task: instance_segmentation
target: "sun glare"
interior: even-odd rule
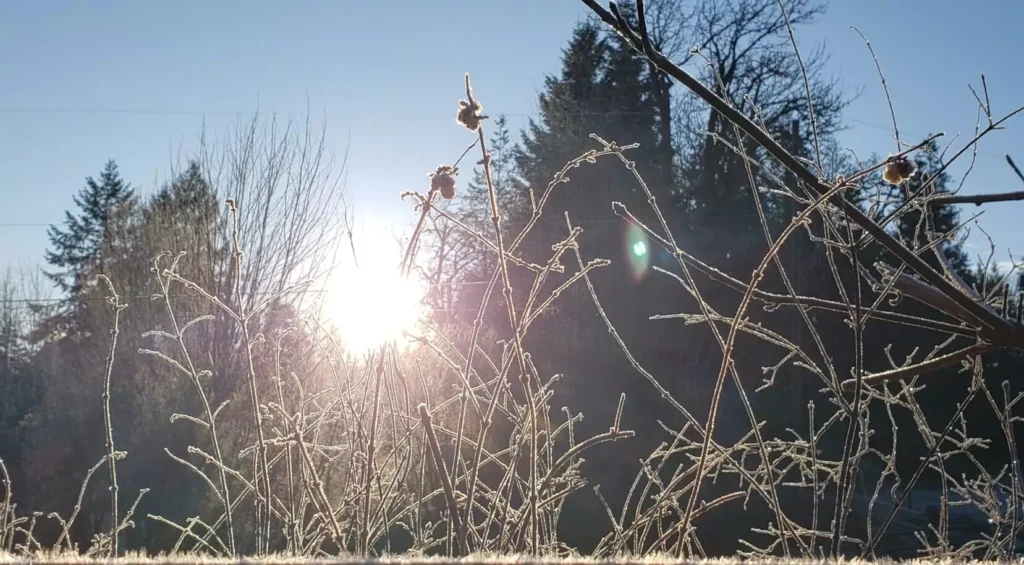
[[[403,331],[412,331],[427,311],[422,302],[425,292],[425,288],[411,277],[407,279],[401,276],[397,261],[371,260],[372,254],[360,254],[358,266],[348,265],[338,269],[331,277],[324,313],[338,330],[344,345],[351,353],[361,354],[394,340],[404,345]]]

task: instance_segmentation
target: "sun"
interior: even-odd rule
[[[372,245],[357,246],[356,260],[339,265],[329,277],[323,312],[339,332],[344,346],[350,353],[362,354],[391,342],[404,343],[403,331],[413,332],[428,310],[423,303],[426,287],[411,275],[403,278],[399,270],[400,256],[396,253],[386,253]]]

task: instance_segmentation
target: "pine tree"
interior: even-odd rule
[[[545,90],[539,97],[540,119],[530,121],[522,137],[516,159],[517,170],[524,183],[539,198],[558,171],[570,160],[591,149],[600,148],[590,135],[595,134],[622,145],[637,143],[641,146],[628,154],[644,178],[655,178],[658,171],[671,167],[671,163],[660,163],[656,149],[658,139],[655,124],[656,111],[645,80],[646,66],[636,53],[616,37],[607,37],[592,21],[578,24],[563,55],[561,74],[546,77]],[[560,185],[554,190],[544,212],[550,216],[534,231],[543,256],[533,259],[545,259],[551,244],[567,234],[561,213],[567,209],[575,220],[586,222],[617,219],[611,212],[611,200],[622,201],[636,214],[647,205],[631,173],[616,160],[608,159],[572,171],[569,183]],[[584,240],[597,235],[598,230],[587,230]],[[661,191],[668,187],[652,186],[652,190]],[[520,197],[528,200],[529,194],[524,190]]]
[[[609,55],[608,44],[597,26],[589,22],[577,25],[567,48],[563,50],[562,69],[559,76],[546,76],[545,89],[538,97],[540,120],[530,119],[522,136],[516,159],[516,166],[527,187],[534,190],[537,199],[557,171],[568,161],[594,145],[586,136],[599,130],[603,110],[602,98],[608,93],[603,92],[600,83]]]
[[[219,289],[230,286],[226,279],[230,255],[222,236],[225,232],[224,220],[219,213],[219,202],[198,161],[190,161],[184,170],[155,194],[142,210],[142,222],[147,240],[148,253],[186,251],[187,255],[180,264],[192,281],[223,298]]]
[[[24,338],[24,327],[21,306],[17,298],[10,270],[0,279],[0,435],[12,432],[18,420],[31,408],[25,404],[29,383],[26,379],[26,370],[30,362],[30,353]]]
[[[17,373],[28,360],[29,352],[23,339],[23,329],[20,316],[18,314],[20,305],[17,300],[9,269],[0,282],[0,374],[6,378]]]
[[[429,280],[438,279],[438,303],[445,311],[455,305],[456,316],[443,315],[444,319],[460,318],[470,323],[475,317],[484,289],[477,283],[489,280],[497,264],[497,257],[492,248],[464,230],[446,224],[437,228],[436,239],[447,239],[442,245],[439,241],[433,244],[433,253],[447,253],[449,257],[428,259],[432,264],[427,270]],[[496,198],[503,236],[507,245],[519,234],[530,211],[524,208],[526,201],[519,196],[524,193],[523,183],[516,175],[514,159],[518,149],[509,130],[506,117],[502,115],[493,120],[488,147],[491,158],[491,179]],[[464,191],[455,202],[451,212],[463,224],[491,242],[495,240],[490,199],[483,168],[478,165]]]
[[[26,322],[23,309],[14,284],[10,269],[0,277],[0,459],[4,460],[16,483],[24,479],[22,465],[26,448],[24,419],[38,406],[39,399],[37,378],[32,366],[32,357],[25,338]]]
[[[119,486],[128,491],[150,486],[155,478],[169,487],[146,498],[173,519],[183,519],[184,508],[198,502],[187,482],[165,464],[165,445],[177,453],[197,437],[195,431],[166,427],[172,412],[194,412],[197,400],[189,380],[159,359],[134,353],[143,348],[178,354],[166,341],[145,335],[148,331],[169,327],[164,301],[147,299],[160,291],[150,267],[155,256],[183,252],[175,271],[206,289],[215,288],[209,274],[218,272],[228,254],[221,251],[216,232],[220,221],[215,197],[199,166],[192,163],[145,201],[119,199],[123,204],[107,218],[108,229],[97,248],[97,260],[83,260],[77,293],[67,297],[64,314],[46,321],[49,325],[59,322],[71,329],[45,341],[35,359],[43,400],[28,420],[26,466],[43,484],[32,493],[35,506],[58,507],[74,502],[63,498],[77,492],[75,482],[81,480],[61,470],[78,466],[76,462],[94,460],[102,452],[103,414],[99,400],[113,319],[110,307],[105,302],[106,286],[89,284],[101,267],[129,307],[119,318],[118,348],[111,378],[111,406],[115,444],[132,455],[119,466]],[[220,316],[212,322],[193,325],[183,337],[191,355],[216,373],[209,383],[212,402],[221,402],[236,390],[238,370],[229,364],[240,362],[229,321]],[[184,292],[178,284],[172,291],[172,304],[180,325],[217,310],[209,301]],[[83,502],[82,517],[103,517],[109,510],[108,501],[101,497]],[[69,214],[79,226],[87,224],[89,216],[85,211],[78,215]],[[140,544],[154,546],[160,534],[154,533]],[[102,476],[96,475],[99,492],[105,492]],[[159,266],[167,269],[171,259],[164,257]],[[89,185],[102,188],[105,178]],[[102,200],[102,195],[89,195],[91,201]],[[85,195],[76,200],[87,203]]]
[[[130,202],[134,197],[134,191],[120,176],[115,161],[108,160],[98,182],[92,177],[86,178],[86,187],[73,197],[75,203],[81,210],[77,216],[67,210],[65,214],[65,230],[52,226],[47,230],[53,249],[46,251],[46,260],[49,264],[63,270],[45,273],[61,290],[74,295],[82,289],[83,276],[95,266],[102,273],[101,250],[110,220],[118,208]]]
[[[106,271],[106,263],[111,250],[108,246],[117,227],[118,219],[135,201],[134,189],[122,179],[115,162],[109,159],[98,181],[91,177],[86,178],[86,185],[73,199],[79,210],[77,214],[66,210],[63,229],[52,225],[48,230],[51,248],[46,251],[45,260],[55,270],[43,272],[65,295],[55,314],[36,335],[46,335],[46,331],[66,329],[71,322],[71,314],[75,307],[75,300],[91,282],[91,277]]]
[[[610,48],[601,28],[592,21],[577,25],[562,55],[562,67],[558,74],[545,76],[545,88],[538,98],[540,118],[529,120],[517,143],[513,144],[503,131],[505,123],[497,124],[491,149],[492,157],[501,169],[495,168],[503,224],[508,232],[518,233],[533,215],[533,205],[541,199],[549,183],[567,161],[596,146],[589,133],[598,133],[610,139],[617,139],[603,124],[608,118],[602,82],[610,56]],[[595,202],[608,208],[608,200],[582,193],[606,188],[607,178],[597,173],[593,164],[573,171],[572,183],[557,186],[545,206],[544,215],[515,252],[530,261],[545,261],[550,252],[550,246],[567,235],[561,212],[569,209],[574,221],[590,215]],[[460,214],[484,235],[493,238],[488,199],[483,179],[478,170],[460,207]],[[484,285],[465,285],[458,300],[472,317],[483,296]],[[504,328],[507,324],[501,294],[496,292],[489,303],[494,315],[488,318],[491,327]],[[511,273],[517,301],[522,301],[533,280],[516,269]],[[476,280],[488,280],[491,274],[486,251]]]
[[[522,227],[518,220],[522,219],[528,211],[522,210],[522,200],[516,198],[516,191],[522,191],[522,183],[515,177],[514,165],[515,146],[508,128],[506,117],[502,115],[494,119],[488,149],[492,157],[491,162],[492,181],[499,210],[502,217],[505,234],[518,233],[518,228]],[[482,167],[476,167],[464,195],[458,199],[457,214],[461,221],[489,238],[493,238],[493,228],[491,218],[490,198]],[[490,259],[492,252],[474,238],[469,238],[473,240],[472,247],[487,265],[495,264]]]

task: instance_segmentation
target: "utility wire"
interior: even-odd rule
[[[0,305],[24,303],[51,304],[67,300],[82,301],[104,301],[108,298],[104,296],[84,296],[72,299],[48,297],[5,299],[0,299]],[[323,295],[339,293],[343,294],[348,291],[341,289],[295,289],[290,291],[280,292],[267,291],[247,293],[251,296],[268,296],[277,295],[282,296],[315,294],[316,295]],[[478,281],[455,281],[436,285],[442,287],[457,287],[489,284],[491,280],[480,280]],[[122,300],[151,300],[154,296],[162,298],[162,293],[152,295],[137,295],[131,296],[119,295]],[[169,294],[171,299],[199,299],[208,300],[205,296],[198,294],[178,294]]]
[[[0,107],[0,114],[101,114],[122,115],[193,115],[198,116],[213,115],[254,117],[260,115],[291,117],[308,116],[310,112],[291,112],[250,110],[246,111],[167,109],[91,108],[53,108],[31,107]],[[650,113],[643,111],[615,111],[611,112],[551,112],[554,116],[612,116],[645,115]],[[856,118],[844,117],[844,120],[884,131],[891,131],[891,126]],[[510,117],[538,117],[540,113],[505,113],[499,112],[495,114]],[[1001,160],[1004,157],[984,152],[978,152],[978,155]],[[924,134],[904,130],[903,133],[916,137],[925,138]]]

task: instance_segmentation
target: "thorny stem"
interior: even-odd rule
[[[853,301],[854,345],[854,365],[855,385],[852,404],[844,447],[836,496],[833,523],[831,551],[833,559],[838,559],[848,508],[846,504],[846,491],[851,474],[850,463],[856,431],[863,422],[860,415],[861,393],[864,378],[863,373],[863,337],[861,277],[858,271],[860,240],[853,237],[852,230],[847,222],[847,229],[850,242],[850,252],[855,274],[855,292]]]
[[[218,462],[223,463],[223,458],[218,437],[215,413],[211,407],[207,396],[202,387],[199,374],[194,365],[185,343],[183,331],[179,326],[170,299],[169,287],[171,278],[169,272],[162,276],[158,263],[163,254],[153,260],[154,267],[167,313],[175,338],[183,357],[190,376],[202,404],[206,418],[206,423],[215,456]],[[233,523],[231,496],[227,481],[227,475],[222,464],[218,469],[228,531],[228,542],[231,554],[234,555],[236,550]],[[179,254],[170,267],[169,271],[174,273],[179,258],[183,255]]]
[[[690,525],[704,474],[704,470],[715,426],[723,385],[727,372],[732,365],[732,354],[741,324],[733,323],[730,328],[723,354],[723,359],[713,392],[700,456],[697,463],[698,469],[694,480],[695,484],[688,501],[682,527],[683,531],[687,531]],[[754,289],[763,277],[765,268],[791,234],[823,203],[843,189],[845,185],[839,184],[824,194],[804,210],[790,223],[771,247],[753,273],[748,289],[741,301],[734,319],[739,320],[743,318],[751,299]]]
[[[873,384],[900,379],[913,375],[931,373],[941,369],[953,366],[967,359],[976,355],[988,353],[995,349],[990,345],[982,343],[969,346],[957,351],[919,363],[883,372],[863,376],[861,380],[865,383]],[[844,388],[849,389],[851,384],[856,385],[856,381],[848,381],[844,383]]]
[[[1015,201],[1020,201],[1024,200],[1024,191],[1015,191],[1017,192],[971,195],[949,195],[945,194],[929,197],[924,202],[930,206],[938,206],[954,204],[973,204],[977,206],[988,203]]]
[[[250,399],[252,406],[252,415],[256,429],[257,443],[254,459],[254,475],[262,474],[262,486],[266,504],[265,516],[261,516],[261,506],[264,502],[260,497],[258,491],[255,500],[257,512],[257,555],[269,550],[269,540],[271,525],[271,493],[269,471],[267,460],[267,445],[263,430],[254,360],[252,354],[252,343],[245,314],[241,291],[242,252],[239,241],[237,210],[235,202],[230,199],[229,204],[232,220],[232,235],[235,273],[234,290],[236,301],[238,305],[237,320],[241,330],[246,354]]]
[[[809,116],[809,121],[812,128],[812,135],[815,153],[815,163],[819,171],[822,171],[822,161],[818,131],[810,85],[805,65],[796,41],[792,26],[783,0],[777,0],[779,8],[783,16],[791,43],[793,47],[793,51],[799,65],[803,81]]]
[[[888,86],[879,61],[870,42],[856,26],[852,26],[852,29],[858,33],[864,42],[871,55],[876,67],[883,90],[885,93],[893,126],[894,140],[896,144],[897,151],[900,151],[901,147],[900,135],[897,123],[896,116]]]
[[[809,557],[814,558],[815,554],[816,535],[818,524],[819,507],[818,498],[818,473],[817,450],[817,433],[814,423],[814,404],[812,400],[808,405],[809,435],[809,450],[812,465],[811,469],[812,479],[812,521],[810,529],[811,534],[809,543],[810,553]]]
[[[111,381],[116,348],[119,332],[119,324],[120,312],[127,306],[120,303],[120,297],[116,292],[109,278],[102,274],[98,277],[107,285],[110,295],[107,300],[111,306],[114,313],[113,325],[110,331],[111,339],[107,357],[103,391],[102,395],[105,430],[105,443],[107,449],[111,496],[111,525],[112,529],[109,557],[114,558],[118,553],[118,487],[116,469],[116,461],[110,405],[111,395]]]
[[[539,555],[539,531],[540,527],[538,481],[538,460],[537,445],[540,435],[538,428],[537,408],[529,375],[523,374],[521,378],[525,391],[530,420],[530,459],[529,496],[531,523],[530,531],[531,535],[531,555]]]
[[[295,497],[293,455],[291,443],[286,448],[286,472],[288,487],[288,507],[290,518],[289,531],[289,545],[293,554],[297,554],[300,537],[299,520],[297,516],[297,510]],[[281,361],[282,341],[284,336],[292,330],[288,329],[278,335],[275,346],[275,374],[274,378],[281,407],[283,411],[286,405],[281,374]]]
[[[730,105],[694,77],[653,49],[644,49],[644,40],[625,21],[617,18],[594,0],[582,0],[589,8],[662,71],[670,75],[710,105],[729,121],[737,125],[819,196],[830,193],[830,188],[768,134],[756,125],[752,120]],[[838,202],[853,221],[884,247],[928,282],[989,327],[1003,330],[1017,342],[1024,342],[1024,331],[975,302],[937,272],[858,208],[856,204],[844,198]]]
[[[1003,381],[1002,386],[1004,397],[1004,408],[1000,417],[1004,431],[1004,435],[1007,442],[1008,454],[1011,460],[1010,465],[1010,470],[1012,474],[1011,485],[1011,501],[1008,505],[1008,511],[1012,512],[1011,519],[1011,527],[1009,548],[1012,553],[1017,546],[1019,512],[1017,503],[1020,489],[1020,464],[1014,430],[1014,419],[1012,413],[1012,407],[1010,395],[1010,386],[1008,381]]]
[[[463,378],[462,390],[460,394],[459,417],[457,427],[451,480],[453,484],[457,484],[457,477],[459,470],[459,462],[461,459],[462,447],[465,431],[466,419],[468,412],[471,385],[468,379],[468,369],[464,380]],[[465,546],[468,542],[468,533],[472,526],[472,512],[473,498],[467,498],[465,523],[466,527],[463,532],[459,532],[461,539],[461,543]]]
[[[709,278],[739,292],[747,292],[748,284],[703,262],[681,249],[677,248],[673,249],[669,242],[640,221],[624,207],[616,207],[613,212],[640,229],[651,239],[668,252],[679,255],[687,264]],[[808,310],[813,309],[849,313],[849,307],[845,303],[809,296],[793,296],[768,292],[761,289],[754,289],[754,297],[770,308],[777,305],[796,306],[801,305]],[[973,337],[974,332],[963,326],[941,321],[918,317],[898,312],[879,310],[875,310],[870,317],[891,323],[919,327],[933,331]]]
[[[73,524],[81,510],[83,501],[88,483],[92,476],[112,455],[104,455],[97,463],[88,470],[80,488],[79,494],[72,512],[69,518],[63,525],[63,529],[57,540],[52,547],[57,550],[66,541],[68,550],[73,550],[73,545],[70,536],[70,531]],[[115,451],[112,456],[118,459],[124,458],[126,452]],[[51,517],[58,517],[55,513],[51,513]]]
[[[413,261],[417,250],[420,236],[430,211],[433,207],[433,201],[439,190],[432,187],[425,198],[420,198],[422,208],[420,216],[410,238],[410,240],[402,259],[400,271],[403,276],[407,275],[412,267]],[[458,166],[464,156],[475,146],[476,142],[468,146],[452,167],[453,171],[457,171]]]
[[[380,396],[385,367],[385,348],[381,347],[377,366],[371,417],[365,464],[363,513],[363,527],[360,551],[364,554],[368,554],[370,547],[370,531],[369,527],[370,517],[369,513],[371,494],[372,490],[371,486],[374,479],[375,471],[374,463],[377,437],[378,418],[380,402]]]
[[[493,421],[493,416],[507,372],[507,368],[501,374],[495,386],[487,407],[486,414],[481,426],[472,460],[471,477],[468,493],[468,499],[471,504],[474,499],[479,477],[480,465],[487,434]],[[476,345],[486,308],[498,277],[498,272],[496,269],[486,289],[474,323],[473,330],[467,355],[465,379],[467,383],[474,356]],[[472,519],[472,505],[467,505],[465,520],[467,533],[474,531]],[[463,541],[464,547],[468,547],[468,539]]]
[[[314,462],[306,446],[301,429],[301,423],[296,417],[293,427],[296,442],[301,456],[306,466],[310,477],[307,481],[307,489],[311,491],[311,497],[318,511],[327,522],[332,537],[339,549],[343,549],[343,536],[334,511],[324,490],[323,482],[318,473]]]
[[[224,555],[223,553],[210,545],[208,541],[192,531],[195,524],[201,522],[195,518],[188,519],[188,526],[184,527],[171,521],[164,517],[159,515],[147,514],[148,518],[168,525],[180,532],[179,542],[172,548],[172,553],[177,553],[183,540],[191,538],[211,552],[216,556]],[[220,541],[216,536],[215,540]]]
[[[478,126],[477,133],[482,156],[481,160],[484,170],[488,193],[492,223],[495,233],[495,241],[498,248],[498,265],[509,319],[513,332],[513,342],[514,352],[522,375],[528,374],[524,359],[517,317],[514,306],[512,285],[509,277],[507,263],[505,258],[506,252],[501,227],[501,222],[492,175],[491,157],[487,149],[486,139],[483,128]],[[469,74],[465,78],[467,100],[472,108],[477,102],[473,99]]]
[[[513,353],[518,363],[521,379],[529,379],[530,375],[524,357],[521,332],[514,305],[512,284],[508,272],[507,262],[505,258],[506,252],[492,174],[491,157],[487,149],[486,139],[483,127],[478,125],[477,131],[482,157],[481,161],[486,181],[491,214],[491,220],[495,234],[495,240],[498,250],[498,263],[504,296],[513,339]],[[529,495],[535,510],[538,495],[536,491],[537,459],[536,441],[538,436],[535,413],[533,415],[533,423],[530,460],[531,477],[530,479],[531,491]],[[532,552],[535,556],[538,551],[538,543],[539,517],[533,512],[532,525],[534,534]],[[472,109],[478,105],[473,97],[470,78],[467,73],[465,80],[467,102]],[[527,402],[532,402],[530,395],[530,387],[526,387]],[[482,119],[481,115],[475,118]]]
[[[6,466],[2,458],[0,458],[0,472],[2,472],[2,482],[5,492],[2,509],[2,514],[0,514],[0,551],[9,548],[9,544],[13,544],[14,538],[14,531],[13,523],[10,527],[10,543],[6,541],[8,530],[8,515],[13,522],[14,518],[14,510],[11,508],[12,490],[12,483]]]
[[[896,499],[879,530],[864,546],[862,553],[862,559],[873,553],[877,545],[892,522],[896,515],[926,469],[928,465],[952,430],[958,419],[981,388],[980,380],[981,362],[980,357],[976,357],[974,363],[971,388],[967,396],[959,405],[956,411],[950,419],[942,433],[934,442],[929,451],[919,464],[910,480]]]
[[[461,516],[458,509],[453,487],[439,446],[429,412],[425,404],[419,404],[420,419],[424,429],[427,442],[431,451],[436,470],[441,479],[450,518],[454,522],[457,533],[463,531]],[[455,541],[463,539],[459,537]]]

